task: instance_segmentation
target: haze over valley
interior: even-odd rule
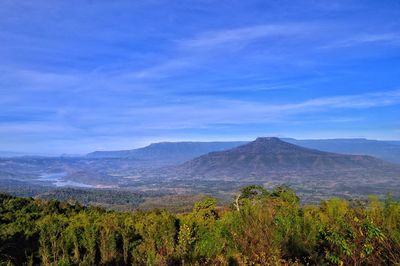
[[[249,142],[167,142],[155,143],[145,147],[132,150],[118,151],[96,151],[80,157],[50,157],[38,156],[4,157],[0,159],[0,183],[3,190],[19,195],[37,196],[44,192],[65,188],[119,190],[137,192],[151,192],[157,195],[168,195],[173,194],[184,195],[209,194],[224,200],[230,199],[239,188],[251,184],[259,184],[269,188],[284,184],[294,189],[304,202],[317,202],[321,199],[333,196],[348,197],[365,197],[371,194],[383,196],[389,193],[395,196],[400,196],[398,188],[400,184],[400,164],[395,160],[384,160],[388,158],[396,158],[400,150],[400,145],[396,142],[359,139],[308,140],[282,139],[271,137],[261,137]],[[325,148],[324,151],[313,149],[316,145]],[[352,155],[347,151],[358,151]],[[292,143],[304,144],[300,146]]]

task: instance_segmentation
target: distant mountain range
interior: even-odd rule
[[[178,164],[202,155],[209,153],[209,152],[225,150],[244,144],[245,142],[235,141],[237,142],[167,142],[155,143],[145,147],[131,150],[111,151],[98,151],[90,153],[85,156],[88,158],[134,158],[140,160],[154,161],[165,164]]]
[[[400,148],[399,144],[395,142],[372,141],[363,139],[309,140],[281,139],[268,137],[249,142],[170,142],[156,143],[143,148],[124,151],[96,152],[81,157],[39,157],[35,156],[8,158],[0,158],[0,191],[6,189],[10,191],[30,190],[37,187],[57,187],[70,186],[86,188],[132,189],[142,191],[156,191],[164,193],[210,193],[224,197],[231,197],[230,193],[248,184],[259,184],[269,188],[281,184],[288,184],[309,201],[317,201],[326,196],[359,196],[371,194],[383,195],[390,192],[400,197],[400,166],[368,155],[353,155],[322,151],[315,148],[339,152],[377,154],[381,157],[396,159],[396,155]]]
[[[109,151],[98,151],[87,154],[86,158],[134,158],[140,160],[144,160],[157,162],[162,165],[171,164],[178,164],[195,158],[210,152],[221,151],[233,148],[248,143],[247,141],[235,141],[231,142],[167,142],[155,143],[145,147],[131,150]],[[285,138],[281,140],[308,148],[329,152],[358,155],[369,155],[391,162],[400,164],[400,141],[382,141],[363,139],[327,139],[305,140],[299,140],[291,138]]]
[[[22,157],[29,157],[33,156],[48,157],[54,156],[56,155],[44,154],[32,153],[26,152],[22,152],[4,151],[0,151],[0,158],[5,158]]]
[[[176,168],[177,176],[208,178],[242,178],[257,177],[262,178],[267,177],[273,173],[295,173],[299,175],[306,173],[320,173],[321,176],[325,172],[341,172],[375,170],[379,169],[384,170],[397,168],[394,165],[373,157],[364,155],[347,155],[327,152],[306,148],[283,141],[278,138],[271,137],[269,138],[258,138],[254,141],[229,150],[209,153],[189,161]]]
[[[329,152],[341,153],[346,154],[365,155],[369,155],[391,162],[396,163],[400,163],[400,141],[383,141],[363,139],[325,139],[305,140],[301,140],[285,138],[284,141],[301,146],[309,148],[316,149]]]

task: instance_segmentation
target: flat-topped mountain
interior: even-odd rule
[[[85,156],[88,158],[134,158],[142,160],[145,160],[168,164],[179,164],[210,152],[226,150],[243,144],[247,142],[233,141],[231,142],[166,142],[154,143],[142,148],[129,150],[111,151],[98,151],[90,153]]]
[[[156,167],[164,165],[176,165],[208,153],[217,151],[221,151],[233,148],[249,143],[249,141],[234,141],[194,142],[166,142],[154,143],[141,148],[127,150],[105,151],[98,151],[89,153],[85,157],[89,159],[121,159],[136,159],[146,164],[155,166]],[[400,141],[388,141],[361,139],[317,139],[301,140],[289,138],[283,139],[283,141],[304,147],[328,152],[358,155],[368,155],[390,162],[400,164]]]
[[[226,197],[229,193],[249,184],[258,184],[270,187],[281,184],[289,185],[304,195],[312,196],[314,200],[327,195],[343,196],[376,194],[383,195],[390,192],[400,197],[398,189],[400,185],[400,167],[369,156],[357,155],[346,155],[315,150],[288,143],[277,138],[259,138],[255,141],[242,143],[236,142],[196,143],[197,142],[157,143],[137,150],[127,156],[118,157],[112,154],[111,158],[69,157],[30,157],[0,158],[0,188],[12,188],[16,191],[38,187],[50,187],[63,186],[112,188],[148,190],[158,190],[166,192],[216,193]],[[201,155],[186,162],[181,162],[188,156],[194,156]],[[344,141],[351,145],[355,140]],[[174,165],[174,160],[180,161],[179,165]],[[215,152],[214,148],[221,149]]]
[[[244,178],[252,176],[255,177],[264,177],[271,173],[284,172],[295,172],[300,175],[305,172],[309,173],[316,172],[321,173],[325,171],[364,171],[367,169],[385,169],[395,167],[395,166],[383,161],[370,156],[358,155],[348,155],[326,152],[302,147],[286,142],[274,137],[263,137],[244,145],[229,150],[218,152],[213,152],[199,157],[185,163],[177,168],[179,175],[198,177],[208,177],[212,178],[223,177],[229,177]]]

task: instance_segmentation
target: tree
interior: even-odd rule
[[[261,186],[259,185],[252,185],[242,188],[235,198],[234,205],[234,206],[237,211],[240,211],[240,206],[246,201],[250,201],[263,198],[269,195],[269,192]]]

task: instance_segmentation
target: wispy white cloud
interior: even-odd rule
[[[173,129],[209,127],[215,124],[227,123],[232,124],[259,123],[268,123],[280,121],[284,118],[292,117],[300,114],[325,112],[334,109],[364,109],[396,105],[400,104],[400,90],[392,90],[390,91],[353,95],[329,97],[322,97],[304,101],[291,103],[273,104],[251,101],[206,99],[195,102],[181,104],[167,105],[156,107],[131,109],[122,116],[129,120],[129,117],[141,117],[141,121],[136,121],[141,128],[156,129]]]
[[[308,33],[313,28],[309,25],[295,24],[284,24],[280,25],[276,24],[267,24],[265,25],[258,25],[246,27],[242,27],[231,29],[225,29],[205,32],[201,33],[194,37],[189,39],[183,40],[179,42],[180,46],[186,49],[213,49],[222,48],[229,49],[232,47],[238,47],[257,40],[269,37],[276,37],[291,36]]]
[[[323,46],[320,48],[327,49],[342,48],[346,48],[355,46],[373,44],[383,44],[396,45],[400,45],[400,34],[396,32],[391,32],[389,33],[375,33],[361,34],[351,37],[342,39],[342,40],[330,43]]]
[[[190,69],[231,53],[240,53],[239,57],[245,57],[252,58],[253,61],[261,60],[265,63],[269,62],[273,65],[283,66],[284,65],[291,65],[302,68],[318,66],[315,60],[310,57],[299,57],[298,54],[327,49],[337,49],[362,45],[375,44],[379,44],[400,45],[400,34],[397,32],[383,32],[355,34],[352,30],[342,33],[335,32],[336,28],[332,24],[290,23],[282,24],[268,24],[254,25],[245,27],[229,28],[201,32],[191,37],[184,39],[176,40],[176,47],[171,48],[170,53],[173,55],[164,61],[159,62],[149,67],[134,72],[131,76],[139,79],[164,78],[169,77],[177,72]],[[257,42],[263,43],[254,54],[246,47]],[[295,54],[295,60],[289,56]],[[297,51],[295,45],[300,45]],[[273,45],[279,43],[278,47]],[[332,30],[332,34],[328,33]],[[288,47],[291,49],[284,49]]]
[[[357,95],[341,96],[329,97],[325,97],[309,100],[301,103],[295,104],[283,105],[282,108],[289,110],[297,110],[317,108],[366,108],[384,106],[392,105],[400,103],[400,90],[393,90],[390,91],[371,93]]]
[[[110,106],[97,106],[90,108],[60,108],[53,110],[55,114],[50,120],[34,122],[19,121],[0,123],[0,130],[9,134],[48,134],[61,133],[86,134],[96,136],[110,136],[143,134],[145,132],[190,129],[215,129],[216,125],[230,124],[235,125],[242,125],[250,123],[268,124],[275,123],[285,123],[289,121],[303,121],[302,114],[322,114],[327,111],[329,119],[329,110],[364,109],[396,105],[400,105],[400,89],[382,92],[330,97],[321,97],[298,102],[289,102],[278,104],[258,101],[229,100],[210,97],[196,97],[191,100],[180,103],[145,106],[126,106],[122,108],[110,108]],[[354,122],[354,120],[346,118],[330,118],[332,123],[341,123]]]
[[[135,72],[131,74],[125,75],[128,77],[139,79],[158,78],[165,78],[170,76],[171,72],[173,72],[180,69],[189,67],[193,64],[193,59],[181,58],[175,58],[157,65],[152,66]]]
[[[131,76],[141,79],[144,78],[160,78],[169,77],[171,72],[175,72],[184,69],[188,69],[230,52],[238,52],[242,50],[248,45],[257,41],[270,39],[271,41],[275,41],[280,38],[289,37],[294,38],[300,36],[305,36],[310,34],[318,28],[311,25],[297,23],[299,24],[266,24],[243,27],[223,29],[201,32],[190,38],[182,39],[176,41],[175,56],[165,61],[135,72]],[[276,55],[270,54],[271,58],[276,59]]]
[[[64,123],[58,123],[53,121],[51,122],[36,122],[30,121],[32,122],[14,122],[0,123],[0,136],[4,137],[8,135],[8,136],[16,134],[37,134],[39,135],[44,133],[49,134],[60,134],[60,133],[64,134],[66,133],[71,134],[79,132],[79,129]]]

